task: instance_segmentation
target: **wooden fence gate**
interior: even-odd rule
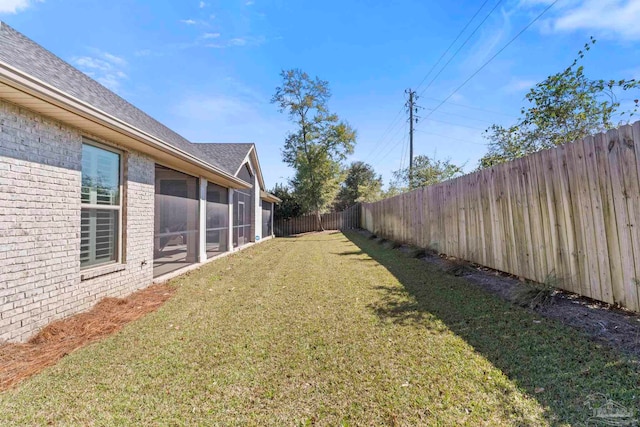
[[[309,232],[320,231],[321,229],[316,215],[312,214],[288,219],[279,219],[274,222],[274,232],[277,237],[284,237]],[[360,203],[340,212],[321,214],[322,227],[326,230],[342,230],[355,229],[360,227]]]

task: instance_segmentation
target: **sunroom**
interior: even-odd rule
[[[249,182],[246,188],[230,189],[206,180],[156,164],[155,176],[154,235],[154,277],[158,277],[213,258],[251,241],[251,195],[253,191]]]

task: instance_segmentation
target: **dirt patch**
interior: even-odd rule
[[[595,341],[619,350],[635,358],[640,360],[640,314],[629,311],[581,296],[560,290],[555,290],[549,303],[531,310],[544,317],[554,319],[582,331]],[[484,267],[468,263],[452,258],[427,253],[421,259],[425,262],[435,265],[449,274],[460,276],[472,285],[480,287],[510,302],[514,302],[524,288],[531,285],[514,276]],[[416,248],[404,245],[398,249],[411,256],[415,253]],[[369,237],[368,231],[363,234]]]
[[[588,335],[591,339],[622,351],[640,360],[640,315],[594,300],[561,290],[556,290],[549,303],[531,310],[545,317],[555,319],[582,331]],[[469,264],[469,268],[463,278],[471,284],[478,286],[506,300],[513,302],[524,286],[531,286],[517,278],[485,267]],[[436,264],[446,270],[454,261],[441,257],[425,257],[423,261]]]
[[[105,298],[96,304],[90,311],[51,323],[25,343],[21,344],[0,344],[0,391],[4,391],[12,386],[54,364],[63,357],[77,349],[103,338],[118,331],[127,324],[157,309],[175,293],[175,288],[168,285],[153,285],[134,293],[126,298]]]

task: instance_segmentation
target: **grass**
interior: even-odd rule
[[[459,277],[471,274],[475,272],[475,271],[471,264],[466,261],[459,259],[449,260],[449,267],[444,271],[448,274]]]
[[[523,284],[515,293],[511,298],[513,302],[522,306],[534,309],[553,304],[557,289],[561,287],[561,280],[552,274],[548,274],[543,283],[538,283],[528,282]]]
[[[593,393],[601,393],[628,407],[637,408],[640,377],[635,364],[595,344],[569,328],[541,318],[527,310],[505,302],[400,251],[388,249],[358,234],[323,233],[270,241],[214,263],[174,281],[176,296],[155,312],[131,324],[112,337],[70,354],[55,366],[0,395],[0,425],[437,425],[536,425],[584,423],[591,413],[584,404]]]

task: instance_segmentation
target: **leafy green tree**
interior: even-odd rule
[[[346,172],[346,177],[339,190],[334,206],[335,211],[341,211],[359,202],[370,202],[378,200],[382,197],[382,177],[375,172],[372,166],[361,161],[356,161],[351,163]]]
[[[295,195],[287,185],[283,184],[276,184],[274,188],[270,192],[283,201],[279,204],[275,204],[274,219],[287,219],[301,215],[301,208],[296,199]]]
[[[313,212],[317,215],[319,227],[322,229],[320,213],[326,210],[333,201],[339,189],[342,169],[341,164],[348,154],[352,153],[356,138],[356,132],[345,122],[340,120],[337,115],[329,112],[327,103],[331,95],[327,82],[317,78],[313,79],[306,73],[298,69],[293,69],[281,72],[283,83],[281,87],[277,87],[271,102],[277,104],[280,112],[287,113],[291,122],[296,125],[296,130],[287,135],[282,153],[283,161],[295,169],[295,177],[290,181],[303,213]]]
[[[394,171],[393,176],[387,196],[391,196],[397,194],[417,188],[431,185],[448,180],[463,174],[462,167],[452,163],[450,159],[440,160],[423,155],[419,155],[414,158],[413,165],[413,172],[408,167]]]
[[[563,71],[548,77],[530,90],[526,96],[527,101],[531,104],[529,108],[521,110],[522,116],[515,125],[506,128],[495,124],[485,131],[489,144],[489,151],[480,161],[479,167],[484,168],[525,156],[531,153],[578,140],[592,134],[608,130],[616,126],[612,119],[620,106],[616,94],[622,91],[637,89],[639,83],[635,80],[593,80],[584,75],[584,66],[577,64],[596,41],[592,37],[570,66]],[[637,110],[638,100],[635,100],[635,109],[620,114],[632,115]]]

